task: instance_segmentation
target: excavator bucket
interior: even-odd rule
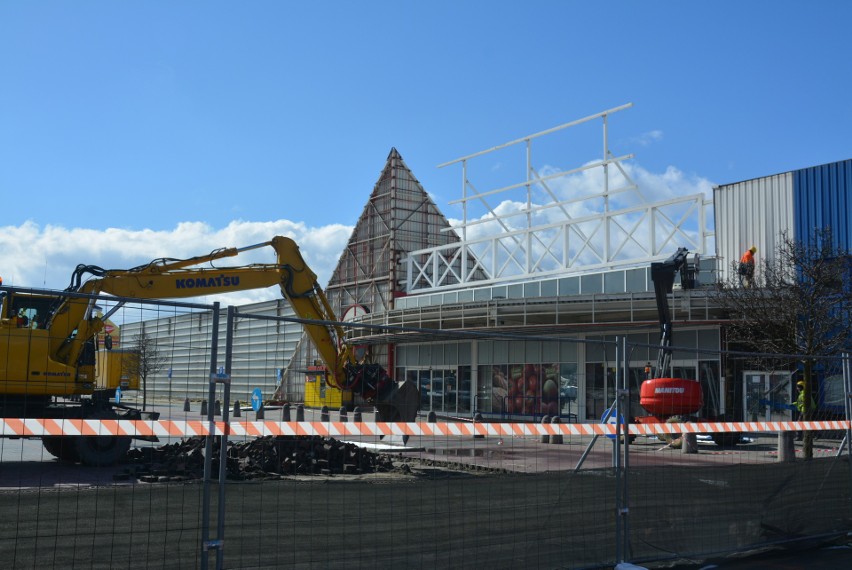
[[[412,422],[416,420],[420,402],[420,394],[418,389],[414,382],[408,380],[397,383],[388,396],[376,403],[377,415],[378,421],[385,422]]]

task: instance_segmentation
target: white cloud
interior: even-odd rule
[[[663,132],[660,130],[653,130],[641,134],[628,140],[628,144],[646,147],[663,139]]]
[[[687,174],[671,165],[662,173],[653,173],[634,163],[626,162],[621,165],[627,175],[638,188],[634,191],[616,192],[626,187],[629,183],[615,166],[610,167],[609,187],[612,194],[609,199],[610,210],[634,206],[640,203],[652,203],[679,197],[701,194],[707,199],[712,198],[713,183],[705,178]],[[550,208],[539,214],[535,224],[544,224],[565,220],[565,211],[572,219],[596,214],[603,211],[603,198],[597,197],[604,189],[603,169],[598,167],[563,177],[552,179],[547,182],[548,188],[559,201],[572,201],[561,208]],[[526,191],[523,186],[504,193],[487,197],[491,210],[501,216],[526,210]],[[479,201],[471,200],[468,206],[468,220],[481,221],[494,217]],[[534,187],[532,208],[554,202],[554,198],[543,189]],[[473,227],[476,236],[485,235],[500,227],[495,221]],[[527,221],[523,215],[510,218],[511,227],[522,228]],[[542,177],[558,173],[558,168],[544,167],[539,172]],[[451,225],[460,226],[463,220],[450,219]]]
[[[352,231],[352,227],[336,224],[314,228],[286,219],[264,222],[235,221],[218,230],[200,222],[184,222],[170,230],[130,230],[118,228],[96,229],[49,226],[41,227],[31,220],[19,226],[0,227],[0,274],[5,285],[62,289],[69,285],[73,270],[79,264],[95,265],[108,269],[125,269],[137,266],[158,258],[182,259],[202,255],[223,247],[243,247],[265,242],[278,234],[294,239],[311,268],[318,276],[319,283],[326,284]],[[247,291],[220,297],[198,298],[198,302],[220,301],[224,304],[238,305],[276,298],[280,294],[274,289]],[[217,266],[275,262],[274,251],[267,247],[243,253],[236,257],[219,260]]]

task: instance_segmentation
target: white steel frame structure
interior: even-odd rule
[[[667,257],[679,246],[702,255],[707,253],[707,241],[713,234],[708,230],[707,217],[713,201],[699,194],[653,202],[647,200],[622,164],[634,155],[615,156],[609,149],[609,116],[633,106],[629,103],[441,164],[439,168],[460,164],[462,169],[462,197],[450,203],[462,205],[462,220],[455,228],[461,238],[460,242],[414,251],[406,257],[406,292],[419,293],[490,283],[527,280],[551,275],[595,271],[646,264],[651,261]],[[533,163],[533,141],[594,120],[602,120],[602,154],[600,159],[566,170],[539,171]],[[511,146],[525,153],[526,175],[523,181],[480,192],[470,179],[469,164],[474,160]],[[594,179],[600,184],[597,188],[570,196],[554,188],[577,176]],[[518,207],[506,212],[507,200]],[[485,228],[494,230],[483,236]]]

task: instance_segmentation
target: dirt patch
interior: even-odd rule
[[[395,466],[391,456],[370,451],[352,444],[330,438],[317,436],[266,436],[242,443],[228,442],[225,470],[227,480],[266,479],[298,475],[354,475],[411,470]],[[206,440],[201,437],[193,437],[180,442],[157,447],[148,447],[129,450],[126,462],[129,466],[116,477],[135,477],[144,482],[183,481],[203,478]],[[212,478],[218,478],[221,457],[219,440],[215,440],[213,447]]]

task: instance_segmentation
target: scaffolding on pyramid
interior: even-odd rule
[[[337,316],[343,321],[350,321],[365,313],[383,313],[393,308],[394,299],[404,294],[404,268],[401,262],[410,252],[427,248],[450,245],[459,241],[459,237],[409,168],[396,148],[392,148],[386,162],[330,279],[325,292]],[[303,334],[290,363],[284,371],[276,395],[280,399],[292,399],[285,396],[294,393],[294,389],[304,385],[306,369],[320,359],[309,339]],[[359,347],[368,354],[372,361],[382,365],[394,376],[393,347],[387,344]]]

